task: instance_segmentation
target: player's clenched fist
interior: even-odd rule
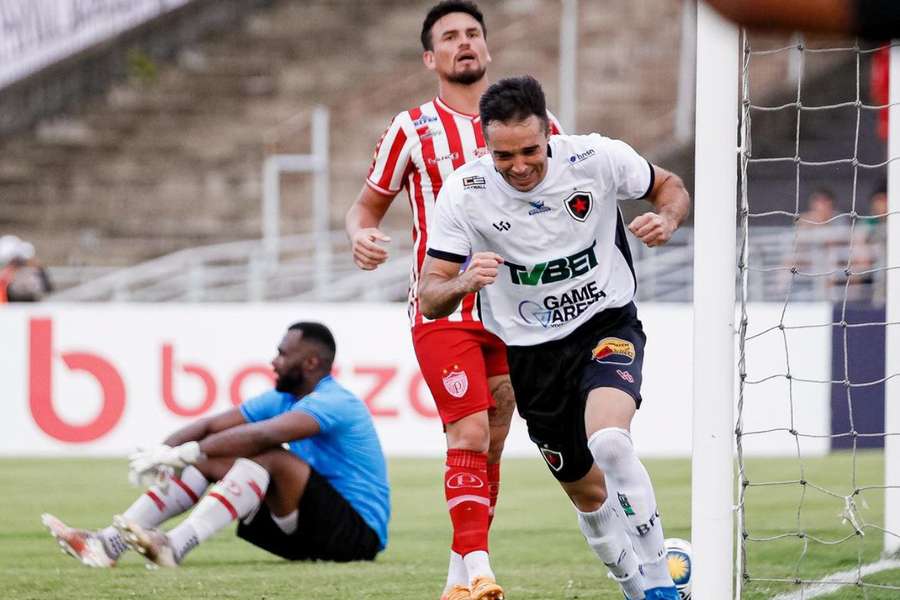
[[[502,257],[492,252],[479,252],[472,255],[467,269],[460,277],[465,284],[467,291],[472,292],[476,292],[484,287],[493,283],[497,276],[499,266],[504,262]]]
[[[653,247],[662,245],[668,242],[677,226],[676,223],[666,216],[651,212],[647,212],[635,218],[629,225],[629,230],[639,239],[649,247]]]
[[[360,268],[364,270],[374,270],[379,265],[386,261],[388,257],[388,253],[386,249],[378,245],[379,242],[389,243],[392,239],[376,228],[363,228],[356,232],[352,238],[352,251],[355,264]]]

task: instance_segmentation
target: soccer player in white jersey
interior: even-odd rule
[[[479,103],[489,154],[460,168],[446,181],[438,200],[419,288],[420,309],[431,319],[451,313],[465,295],[479,291],[483,323],[507,344],[511,379],[519,412],[526,419],[529,434],[577,510],[580,527],[586,539],[630,599],[679,600],[667,567],[663,532],[651,482],[632,445],[629,426],[641,400],[641,373],[645,336],[632,301],[636,283],[624,225],[616,202],[646,197],[656,210],[636,217],[627,228],[648,247],[665,243],[689,212],[690,198],[679,177],[644,160],[627,144],[595,134],[549,136],[542,87],[531,76],[503,80],[489,87]],[[471,256],[464,272],[459,268]]]
[[[456,310],[437,320],[423,317],[416,293],[435,202],[445,179],[458,167],[486,153],[478,107],[479,98],[487,88],[486,68],[490,61],[482,12],[472,2],[444,1],[431,8],[421,29],[424,65],[438,76],[438,97],[396,115],[377,146],[371,170],[356,201],[345,217],[355,262],[361,269],[374,270],[388,258],[383,245],[391,241],[377,228],[397,194],[405,187],[413,213],[414,263],[411,270],[409,309],[414,347],[424,379],[432,393],[446,431],[447,452],[444,488],[453,531],[448,573],[442,600],[494,599],[502,597],[502,589],[497,585],[488,558],[488,532],[499,493],[501,456],[514,405],[504,344],[482,326],[475,293],[464,296]],[[558,124],[550,114],[551,132],[558,132]]]

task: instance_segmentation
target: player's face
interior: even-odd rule
[[[542,181],[546,172],[548,140],[546,122],[533,115],[523,121],[504,123],[492,120],[485,128],[487,146],[492,156],[495,168],[508,183],[517,190],[524,192],[530,191]]]
[[[481,26],[476,19],[466,13],[450,13],[441,18],[432,26],[431,35],[433,50],[424,52],[423,59],[427,67],[437,73],[439,77],[448,81],[465,85],[470,85],[479,81],[485,76],[487,66],[491,60]]]
[[[305,378],[303,364],[309,354],[307,346],[302,340],[302,332],[298,330],[288,330],[278,347],[278,352],[271,364],[276,376],[275,389],[281,392],[294,392],[304,384]]]

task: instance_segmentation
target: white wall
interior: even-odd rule
[[[4,306],[0,312],[0,397],[5,413],[0,423],[0,455],[124,455],[136,446],[157,443],[165,434],[202,414],[223,410],[271,385],[268,364],[287,325],[298,320],[320,320],[333,329],[338,343],[338,378],[368,402],[387,453],[394,456],[436,456],[444,453],[441,426],[414,360],[404,306],[395,304],[287,305],[230,305],[41,304]],[[643,396],[646,401],[634,424],[635,442],[643,456],[686,456],[690,453],[692,312],[689,305],[645,304],[639,310],[649,338],[645,360]],[[818,328],[791,335],[790,355],[794,374],[828,379],[830,329]],[[745,424],[748,430],[788,425],[789,420],[784,383],[773,382],[750,387]],[[827,434],[829,418],[827,386],[803,385],[794,387],[795,427]],[[784,370],[784,344],[779,335],[765,335],[753,344],[749,366],[751,379]],[[751,453],[795,454],[793,438],[785,433],[749,438],[745,446]],[[507,455],[535,456],[518,416],[507,446]],[[794,322],[826,323],[830,318],[827,305],[795,307]],[[754,306],[753,321],[777,324],[780,306]],[[804,454],[827,451],[826,440],[804,444]]]

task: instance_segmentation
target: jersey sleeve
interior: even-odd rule
[[[438,259],[463,264],[471,254],[471,242],[464,221],[459,214],[459,208],[455,201],[453,189],[460,185],[458,178],[454,177],[442,187],[437,197],[433,222],[429,226],[429,234],[428,255]]]
[[[606,151],[612,178],[615,183],[616,196],[618,200],[629,200],[646,198],[652,190],[655,177],[655,170],[650,163],[625,142],[608,138],[597,135]]]
[[[281,397],[276,391],[272,390],[244,401],[238,408],[247,422],[252,423],[272,418],[276,415],[281,404]]]
[[[395,117],[377,144],[372,162],[366,182],[369,186],[380,193],[393,196],[402,189],[404,177],[410,165],[411,151],[415,140],[410,138],[403,126],[404,114],[402,113]]]
[[[349,403],[343,398],[319,392],[313,392],[294,405],[291,409],[307,414],[316,420],[322,433],[328,433],[338,428],[350,418],[348,414]]]

